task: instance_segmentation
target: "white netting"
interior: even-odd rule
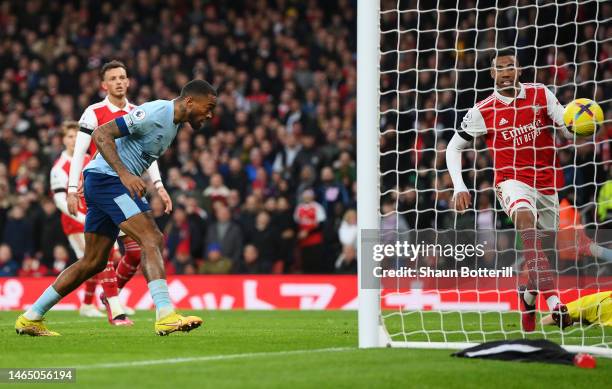
[[[513,267],[515,275],[521,273],[524,258],[512,249],[521,242],[514,234],[512,223],[502,210],[494,194],[492,158],[482,137],[477,139],[472,148],[463,152],[463,177],[472,194],[474,210],[458,216],[450,207],[453,189],[445,160],[445,148],[469,108],[493,93],[493,81],[490,75],[491,55],[497,49],[514,48],[523,71],[521,82],[545,84],[564,105],[577,98],[588,98],[598,102],[604,111],[605,123],[596,135],[571,141],[563,140],[557,133],[557,154],[566,185],[558,191],[562,204],[573,208],[591,237],[605,245],[610,242],[612,213],[607,210],[612,182],[609,138],[612,108],[612,3],[601,1],[562,1],[556,2],[512,0],[504,1],[382,1],[380,11],[380,166],[381,229],[473,229],[473,241],[487,241],[491,252],[471,266],[492,268]],[[437,290],[441,285],[398,285],[384,289],[381,296],[382,322],[392,340],[399,342],[478,342],[486,340],[522,337],[516,294],[517,280],[512,286],[499,280],[489,284],[476,282]],[[601,260],[556,253],[550,261],[553,270],[567,281],[558,283],[562,298],[571,298],[580,289],[582,293],[612,290],[612,265]],[[576,324],[567,330],[538,326],[535,335],[568,344],[612,347],[612,327]],[[430,256],[424,264],[445,269],[449,264]]]

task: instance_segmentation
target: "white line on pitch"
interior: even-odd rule
[[[195,357],[175,358],[167,359],[147,360],[97,364],[72,366],[72,367],[85,370],[94,369],[124,368],[142,366],[146,366],[166,364],[173,364],[195,362],[201,362],[227,360],[251,358],[280,356],[332,352],[338,352],[356,349],[357,348],[342,347],[340,348],[306,349],[304,350],[282,351],[272,352],[263,352],[236,354],[218,355]]]

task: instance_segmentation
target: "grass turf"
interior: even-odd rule
[[[210,311],[201,313],[205,321],[204,326],[188,334],[179,333],[164,337],[155,336],[152,329],[154,316],[153,312],[140,312],[134,317],[136,325],[130,328],[111,327],[104,320],[79,318],[75,312],[51,312],[48,316],[49,327],[64,336],[55,338],[36,338],[15,335],[13,327],[17,312],[0,312],[0,367],[77,367],[77,385],[90,388],[115,386],[128,388],[149,387],[249,387],[381,387],[458,388],[496,385],[505,388],[537,387],[542,388],[608,387],[612,379],[612,360],[598,357],[598,367],[592,371],[561,365],[517,363],[453,358],[449,350],[386,349],[359,350],[355,347],[357,340],[356,313],[344,311]],[[464,316],[464,328],[480,328],[480,317]],[[425,314],[424,319],[428,326],[440,326],[435,315]],[[447,316],[444,324],[460,328],[457,318]],[[511,325],[509,318],[489,326]],[[389,325],[392,329],[400,324],[396,317]],[[174,363],[150,362],[175,358]],[[409,320],[404,320],[405,329],[410,330]],[[604,341],[609,342],[611,333],[606,333]],[[601,339],[601,329],[587,329],[598,333]]]

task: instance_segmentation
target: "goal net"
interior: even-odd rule
[[[452,207],[453,187],[446,164],[445,151],[468,109],[494,92],[490,60],[500,48],[513,48],[522,71],[520,82],[544,84],[564,106],[578,97],[596,101],[604,111],[605,121],[593,136],[565,138],[554,128],[545,129],[554,133],[557,168],[550,166],[565,184],[557,187],[561,231],[548,231],[547,255],[559,297],[566,304],[586,295],[612,290],[612,263],[583,253],[578,248],[583,233],[600,247],[612,247],[611,196],[612,176],[610,143],[612,83],[612,3],[601,1],[578,1],[539,2],[516,0],[365,1],[358,1],[358,151],[358,211],[361,234],[359,258],[360,299],[359,326],[361,347],[393,346],[404,347],[458,348],[492,340],[526,338],[547,338],[571,350],[585,350],[612,355],[612,327],[588,321],[585,307],[574,324],[564,329],[539,323],[550,312],[543,297],[537,299],[538,312],[536,331],[527,333],[522,330],[518,287],[526,282],[527,272],[520,238],[495,194],[493,156],[481,136],[462,155],[463,178],[472,196],[472,208],[460,215]],[[481,252],[458,256],[458,244],[480,246]],[[398,242],[408,250],[429,245],[434,251],[399,252]],[[448,243],[456,251],[442,252]]]

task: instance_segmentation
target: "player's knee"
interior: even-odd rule
[[[526,229],[535,228],[536,226],[536,220],[531,210],[527,208],[520,208],[515,211],[515,225],[518,230],[522,230]]]
[[[159,231],[154,231],[146,236],[142,241],[141,248],[147,251],[152,250],[156,250],[163,251],[164,238],[163,234]]]

